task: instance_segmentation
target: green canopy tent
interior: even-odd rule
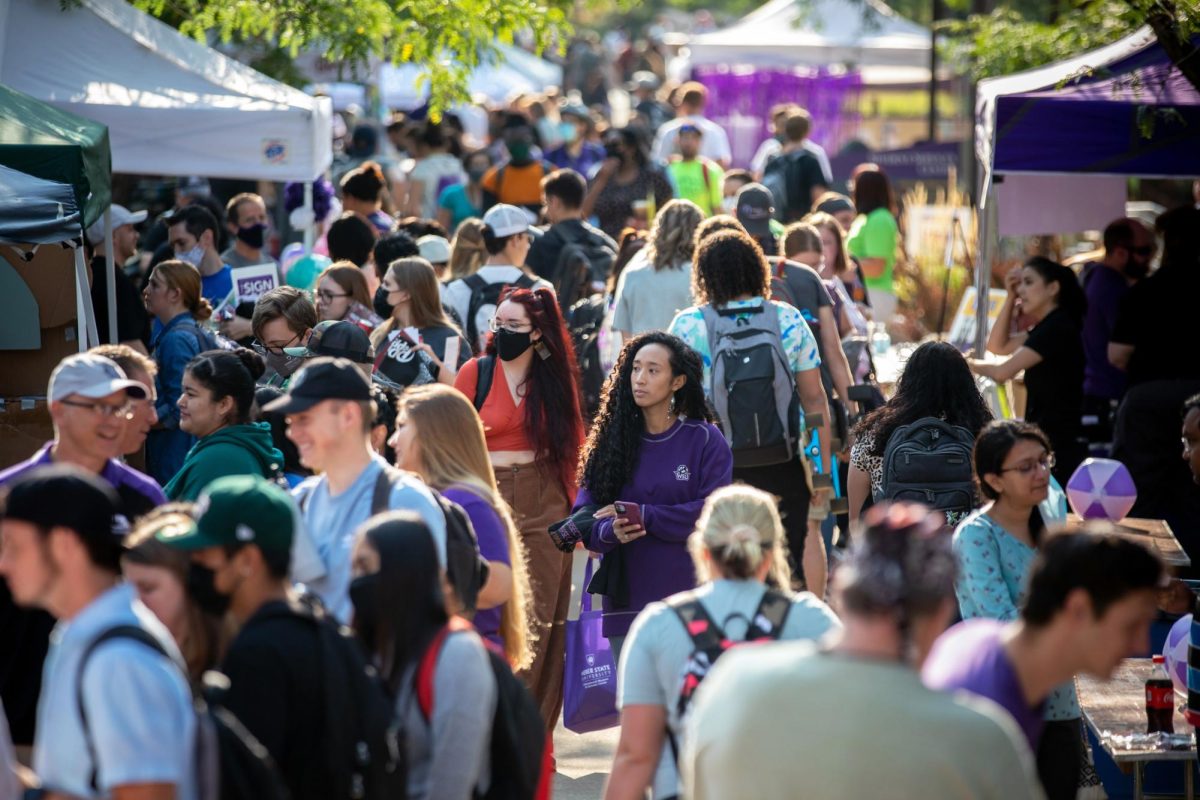
[[[76,288],[80,350],[98,341],[83,255],[83,241],[85,229],[104,216],[107,250],[110,255],[107,273],[110,333],[116,334],[115,274],[111,260],[112,246],[108,210],[111,204],[111,161],[108,132],[106,127],[0,85],[0,244],[37,246],[60,243],[73,248],[75,255]]]

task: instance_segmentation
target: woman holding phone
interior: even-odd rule
[[[574,508],[596,507],[588,548],[603,556],[602,568],[610,578],[604,600],[603,630],[619,663],[623,641],[635,617],[647,604],[696,586],[696,575],[687,544],[707,497],[715,490],[732,482],[732,454],[721,431],[709,421],[702,380],[703,369],[699,355],[676,336],[656,331],[642,334],[628,341],[603,389],[600,409],[581,456],[580,491]]]

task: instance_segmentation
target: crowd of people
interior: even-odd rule
[[[1155,554],[1099,530],[1066,533],[1063,484],[1089,450],[1089,424],[1120,451],[1167,427],[1176,460],[1182,408],[1185,457],[1200,484],[1200,378],[1147,335],[1146,317],[1191,298],[1200,254],[1196,209],[1161,216],[1162,266],[1147,278],[1156,237],[1132,219],[1108,226],[1104,258],[1082,272],[1036,257],[1012,272],[986,360],[933,341],[914,350],[888,400],[878,391],[867,335],[896,311],[897,205],[887,175],[868,163],[840,195],[804,108],[781,104],[751,170],[733,169],[727,133],[705,116],[705,87],[685,82],[666,93],[640,72],[633,121],[615,128],[586,104],[531,102],[491,114],[488,140],[470,148],[460,120],[397,120],[385,134],[412,162],[405,170],[387,157],[373,128],[355,129],[336,180],[316,183],[316,270],[280,263],[281,286],[244,301],[233,290],[232,269],[271,262],[265,199],[239,192],[222,207],[204,181],[181,182],[175,210],[137,237],[145,215],[114,205],[114,256],[121,263],[117,340],[62,360],[46,390],[55,437],[28,460],[0,472],[0,631],[0,695],[19,766],[0,768],[53,797],[206,798],[215,773],[225,797],[360,798],[545,797],[554,765],[550,739],[562,712],[574,552],[587,551],[599,564],[585,591],[602,597],[604,635],[616,660],[621,733],[605,798],[860,796],[888,787],[896,796],[1069,798],[1092,780],[1073,677],[1109,678],[1123,657],[1144,654],[1165,570]],[[973,376],[1004,381],[1023,370],[1029,394],[1025,421],[995,419]],[[232,790],[231,736],[257,757],[258,793]],[[921,441],[953,468],[906,472],[895,455]],[[200,758],[214,725],[225,736],[219,758]]]

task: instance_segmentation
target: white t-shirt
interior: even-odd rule
[[[689,116],[678,118],[666,123],[659,128],[651,153],[652,159],[662,162],[668,162],[671,156],[678,152],[677,141],[679,129],[685,125],[694,125],[702,131],[700,154],[717,161],[728,164],[733,158],[727,134],[721,126],[701,116]]]
[[[407,176],[409,181],[420,181],[422,185],[421,215],[426,218],[435,218],[438,208],[437,200],[441,189],[450,184],[443,183],[443,179],[451,180],[455,183],[465,183],[467,179],[459,160],[447,153],[437,153],[419,160]]]

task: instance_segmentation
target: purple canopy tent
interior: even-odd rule
[[[1171,63],[1148,26],[1115,43],[1083,55],[1023,73],[979,82],[976,109],[976,153],[982,168],[983,182],[980,195],[980,243],[976,280],[980,305],[977,318],[983,319],[991,274],[989,266],[994,243],[990,234],[995,228],[995,177],[1003,175],[1108,175],[1180,178],[1200,175],[1200,94]],[[1153,131],[1144,137],[1140,121],[1153,114]],[[978,327],[976,347],[982,352],[987,334],[985,326]],[[1048,232],[1054,230],[1054,209],[1046,208]],[[1170,108],[1171,114],[1155,113]]]

